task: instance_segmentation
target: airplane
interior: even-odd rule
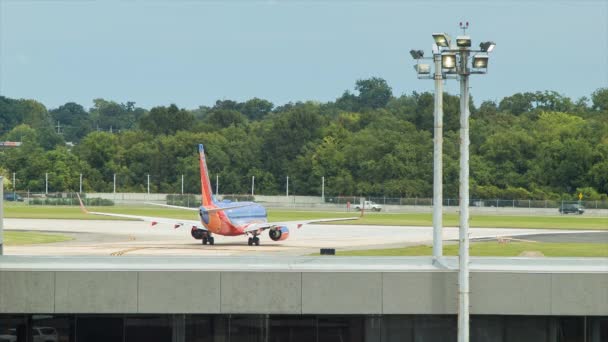
[[[203,143],[198,145],[201,185],[202,205],[198,208],[192,208],[151,203],[159,206],[197,211],[200,221],[153,217],[88,211],[84,205],[79,195],[77,194],[81,210],[88,214],[134,219],[150,222],[152,226],[159,224],[169,224],[176,228],[187,226],[191,226],[191,235],[194,239],[201,240],[203,245],[215,245],[214,234],[226,236],[248,236],[248,246],[259,246],[260,242],[259,237],[264,231],[268,230],[268,235],[272,241],[285,241],[289,236],[289,227],[295,227],[299,228],[303,225],[311,223],[351,220],[359,219],[357,217],[323,219],[296,221],[274,222],[267,222],[267,210],[260,204],[253,202],[245,202],[217,201],[212,193],[207,167]]]

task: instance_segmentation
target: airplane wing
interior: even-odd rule
[[[204,230],[208,230],[202,224],[201,222],[193,220],[186,220],[167,218],[154,217],[123,214],[110,213],[100,212],[92,212],[87,210],[82,201],[79,195],[77,193],[81,210],[85,213],[94,215],[114,217],[133,219],[148,222],[150,222],[153,226],[157,224],[167,224],[171,225],[175,228],[182,226],[190,226],[199,229]]]
[[[246,233],[257,231],[261,232],[267,229],[283,226],[293,227],[300,228],[302,225],[314,223],[328,222],[337,221],[356,220],[361,217],[349,217],[347,218],[335,218],[323,219],[309,220],[293,221],[273,222],[255,223],[248,226],[244,230],[245,234]]]

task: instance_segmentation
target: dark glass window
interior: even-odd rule
[[[140,341],[155,342],[171,342],[172,340],[173,323],[172,316],[162,315],[162,316],[127,317],[125,320],[125,342],[136,342]]]
[[[397,315],[393,315],[389,316],[383,316],[383,326],[382,341],[393,342],[414,342],[414,327],[413,323],[414,321],[413,316]]]
[[[0,342],[14,342],[18,340],[21,341],[26,341],[27,316],[20,316],[4,315],[0,317]]]
[[[584,317],[554,317],[555,325],[555,330],[556,342],[584,342]]]
[[[54,315],[31,315],[30,330],[32,332],[33,340],[37,342],[55,341],[70,342],[75,341],[74,334],[74,320],[73,316],[61,315],[58,316]]]
[[[124,333],[123,321],[123,317],[101,316],[77,316],[76,321],[76,341],[97,342],[123,342]]]
[[[543,342],[548,341],[549,332],[548,321],[548,317],[524,316],[507,316],[505,319],[504,342]]]
[[[484,342],[488,341],[499,342],[504,342],[504,324],[503,317],[499,316],[480,316],[476,315],[470,317],[470,338],[471,342]]]
[[[226,316],[218,315],[186,315],[185,322],[185,341],[192,342],[205,342],[228,341],[228,320]]]
[[[603,342],[608,341],[608,317],[587,317],[587,342]]]
[[[364,341],[363,337],[364,333],[363,329],[364,323],[364,317],[358,316],[319,316],[318,321],[318,342],[341,342],[346,341],[355,342]]]
[[[0,315],[0,342],[130,342],[134,341],[161,342],[343,342],[412,342],[457,341],[457,315],[451,315],[212,315],[161,315],[47,315],[43,314],[25,315]],[[585,317],[472,315],[470,323],[470,338],[472,342],[491,341],[496,342],[525,341],[544,342],[608,342],[608,317]]]
[[[268,324],[269,332],[269,337],[268,341],[277,342],[305,342],[316,341],[316,317],[312,316],[282,316],[279,315],[275,316],[270,316]]]
[[[266,342],[266,322],[265,316],[259,315],[252,315],[250,316],[231,316],[229,322],[229,342]]]
[[[382,336],[383,322],[384,320],[382,315],[374,315],[372,316],[368,316],[364,318],[364,341],[369,342],[379,342],[383,341]]]
[[[417,315],[414,321],[414,342],[428,342],[443,341],[441,342],[457,341],[457,321],[455,316],[444,316],[430,315],[426,316],[422,315]]]

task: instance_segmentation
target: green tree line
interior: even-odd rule
[[[114,173],[120,192],[145,192],[147,174],[151,176],[151,192],[179,193],[183,174],[186,192],[197,193],[200,189],[196,147],[199,142],[205,144],[212,181],[219,175],[221,193],[247,193],[250,189],[251,176],[255,176],[257,194],[278,194],[284,192],[287,175],[290,180],[290,192],[300,195],[320,195],[321,177],[325,177],[326,196],[355,195],[405,197],[432,197],[432,181],[433,93],[414,93],[395,96],[385,80],[378,78],[358,80],[353,91],[346,91],[334,101],[323,103],[308,101],[276,106],[267,100],[256,98],[243,102],[224,100],[192,110],[180,108],[174,104],[146,109],[137,107],[133,102],[121,103],[97,98],[90,109],[72,102],[50,110],[36,100],[14,99],[0,96],[0,132],[4,141],[22,141],[21,147],[0,150],[0,172],[9,179],[16,173],[16,190],[44,191],[45,173],[49,172],[49,191],[76,191],[79,186],[79,175],[83,174],[85,191],[112,191]],[[471,196],[478,198],[529,199],[573,199],[581,191],[587,199],[605,199],[608,192],[608,88],[602,88],[576,101],[552,91],[518,93],[496,102],[486,101],[478,105],[471,100]],[[444,197],[458,197],[459,123],[459,97],[445,93],[444,98]]]

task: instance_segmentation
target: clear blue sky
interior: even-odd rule
[[[432,90],[432,81],[416,79],[408,50],[419,47],[430,54],[433,32],[444,31],[454,36],[459,35],[458,21],[469,21],[474,47],[484,40],[493,40],[498,44],[491,57],[489,74],[471,79],[471,92],[477,104],[484,100],[497,100],[517,92],[543,90],[554,90],[573,99],[590,95],[596,88],[608,86],[608,1],[389,1],[130,1],[22,1],[0,0],[0,94],[8,97],[37,99],[51,109],[71,100],[90,108],[95,97],[121,102],[132,101],[145,108],[173,103],[189,109],[212,104],[218,99],[245,100],[254,97],[265,98],[278,105],[291,101],[328,101],[340,96],[344,90],[353,89],[356,80],[376,76],[386,79],[396,95]],[[447,92],[459,94],[457,81],[447,81]]]

